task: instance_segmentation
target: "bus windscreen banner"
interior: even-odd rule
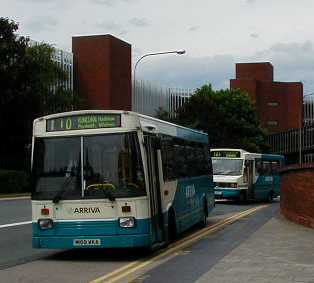
[[[81,130],[85,129],[89,129],[108,128],[121,127],[121,114],[86,114],[84,115],[78,115],[56,118],[48,119],[46,126],[47,132],[60,131]]]
[[[211,154],[212,157],[219,158],[240,158],[240,151],[212,151]]]

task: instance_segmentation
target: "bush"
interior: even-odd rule
[[[0,194],[13,193],[17,193],[28,192],[30,189],[30,185],[29,178],[28,174],[24,171],[8,170],[0,170]]]

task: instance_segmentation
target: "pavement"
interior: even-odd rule
[[[314,230],[290,222],[278,213],[256,231],[245,241],[233,250],[194,282],[199,283],[205,283],[209,282],[220,283],[247,283],[245,282],[264,283],[268,282],[277,283],[290,283],[294,282],[303,283],[314,283]]]
[[[31,216],[30,199],[19,200],[4,200],[0,202],[0,282],[47,282],[80,282],[85,283],[114,272],[139,260],[139,266],[146,266],[120,279],[100,282],[140,283],[188,283],[192,282],[203,283],[239,283],[256,282],[289,283],[293,282],[304,283],[314,283],[314,230],[290,222],[280,215],[279,201],[260,209],[253,214],[244,217],[218,231],[211,233],[190,245],[185,247],[162,258],[153,260],[154,254],[148,259],[140,251],[126,250],[71,250],[67,251],[43,250],[34,250],[31,246],[31,225],[16,225],[29,220]],[[226,218],[263,204],[255,203],[243,205],[220,201],[208,219],[208,227]],[[198,228],[188,232],[187,238],[200,232]],[[13,222],[15,226],[4,227]]]

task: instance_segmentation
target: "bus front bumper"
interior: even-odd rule
[[[235,199],[239,198],[240,194],[241,194],[241,190],[239,189],[220,188],[215,188],[215,198],[218,199]]]
[[[151,245],[151,234],[141,234],[139,235],[123,235],[101,236],[57,236],[33,237],[32,240],[33,248],[54,249],[62,249],[85,248],[115,248],[138,247],[143,247]]]

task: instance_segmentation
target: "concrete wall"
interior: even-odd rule
[[[314,164],[307,164],[302,166],[293,166],[285,168],[281,173],[282,178],[281,195],[281,199],[280,203],[281,209],[281,213],[290,220],[295,222],[309,227],[314,228]]]

